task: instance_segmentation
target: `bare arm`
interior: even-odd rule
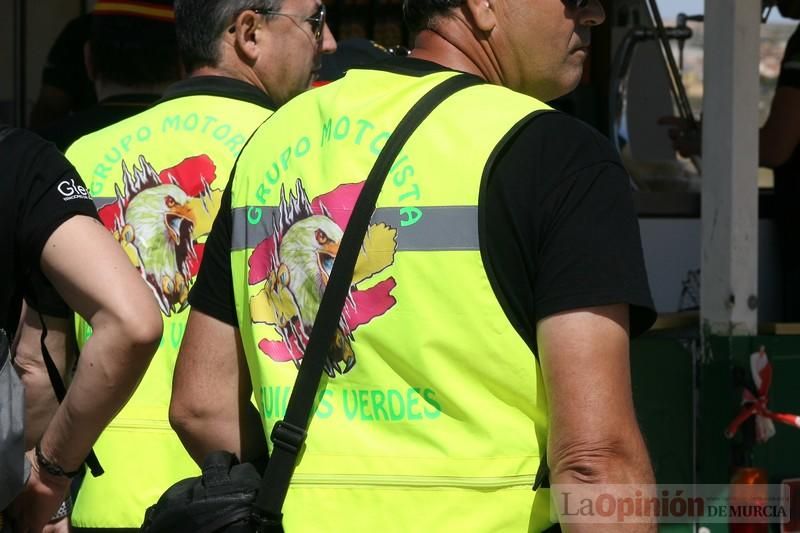
[[[786,162],[800,143],[800,89],[792,87],[777,87],[773,99],[769,116],[759,132],[760,165],[765,167],[774,168],[780,166]]]
[[[62,224],[46,243],[41,260],[44,272],[68,304],[91,324],[94,333],[84,346],[74,380],[64,401],[42,439],[42,451],[65,468],[75,468],[80,465],[101,431],[127,401],[144,373],[159,343],[162,327],[160,313],[152,293],[113,238],[99,222],[85,216],[77,216]]]
[[[252,388],[247,365],[238,329],[194,309],[190,313],[186,330],[176,365],[173,382],[173,392],[170,407],[170,422],[185,447],[196,462],[201,465],[206,455],[213,451],[224,450],[234,453],[243,461],[253,460],[266,454],[266,444],[259,414],[251,402]]]
[[[42,331],[40,316],[36,311],[24,304],[20,325],[14,347],[15,357],[14,364],[25,387],[25,430],[26,448],[30,449],[38,442],[58,407],[58,403],[45,364],[40,344]],[[74,365],[74,353],[71,331],[71,320],[46,315],[42,315],[48,330],[45,342],[49,352],[65,384],[67,386],[71,377],[68,372]]]
[[[636,421],[631,391],[627,305],[612,305],[575,310],[547,317],[537,324],[537,335],[542,369],[550,413],[550,429],[548,443],[548,460],[552,484],[654,484],[654,479],[647,451]],[[656,531],[654,523],[629,525],[565,524],[565,530],[570,532],[591,531]]]
[[[42,269],[69,306],[88,320],[95,332],[84,347],[77,371],[63,403],[59,407],[43,434],[40,443],[42,454],[67,472],[78,468],[102,430],[127,401],[145,371],[158,344],[162,327],[160,315],[152,293],[114,239],[100,223],[86,216],[75,216],[59,226],[47,241],[41,256]],[[50,475],[40,469],[34,456],[29,453],[33,466],[31,477],[25,489],[14,504],[14,515],[19,527],[38,531],[56,510],[69,486],[67,478]]]
[[[787,162],[800,143],[800,89],[792,87],[777,87],[771,105],[770,113],[765,123],[759,130],[759,167],[776,168]],[[667,132],[673,142],[673,146],[682,156],[687,157],[702,154],[699,132],[693,131],[685,121],[677,117],[661,117],[658,123],[671,126]]]

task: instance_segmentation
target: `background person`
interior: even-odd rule
[[[800,225],[800,216],[796,205],[800,198],[800,27],[797,27],[787,43],[776,88],[767,120],[759,131],[759,165],[774,169],[774,194],[780,256],[783,276],[783,320],[790,322],[800,322],[800,242],[797,237],[797,229]],[[800,0],[780,0],[776,3],[782,15],[787,18],[800,19]]]
[[[69,21],[56,38],[48,53],[42,75],[40,91],[29,118],[29,127],[35,131],[39,132],[50,124],[59,120],[74,112],[82,110],[96,103],[97,99],[92,81],[88,76],[84,60],[84,48],[89,39],[91,31],[91,14],[85,14]]]
[[[41,130],[42,136],[52,141],[63,151],[79,138],[144,110],[158,99],[168,85],[180,79],[182,71],[178,55],[175,33],[173,4],[172,0],[152,0],[134,3],[122,0],[104,0],[96,3],[90,17],[89,38],[82,51],[82,58],[98,99],[96,103],[52,123]]]
[[[759,131],[759,166],[774,169],[774,193],[775,219],[777,227],[783,287],[783,322],[800,322],[800,242],[797,238],[797,229],[800,225],[800,212],[797,208],[797,203],[800,198],[800,27],[797,27],[787,43],[776,88],[767,120]],[[664,117],[659,122],[671,126],[668,131],[676,150],[684,157],[702,155],[700,131],[691,129],[678,117]],[[787,18],[800,19],[800,0],[778,0],[777,5],[781,15]]]

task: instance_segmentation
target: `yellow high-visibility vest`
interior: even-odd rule
[[[66,154],[90,188],[104,224],[114,235],[148,283],[161,308],[164,324],[162,341],[144,377],[130,401],[102,433],[94,448],[106,474],[96,478],[85,476],[72,515],[73,526],[89,528],[139,528],[147,508],[155,503],[164,491],[180,479],[198,475],[199,470],[168,423],[173,371],[188,315],[187,296],[199,264],[205,242],[236,158],[254,129],[273,112],[254,103],[222,96],[194,95],[167,100],[142,113],[84,137],[72,145]],[[79,316],[76,320],[76,336],[81,346],[91,335],[91,327]]]
[[[496,154],[512,134],[534,114],[549,109],[544,103],[500,87],[484,84],[457,92],[432,112],[400,152],[386,180],[355,271],[352,289],[317,398],[317,405],[284,508],[284,524],[288,532],[539,531],[550,525],[548,490],[532,491],[548,424],[544,391],[535,355],[510,323],[497,297],[490,270],[481,255],[482,222],[480,198]],[[232,187],[232,268],[237,315],[256,400],[266,435],[283,415],[341,236],[365,179],[389,135],[416,101],[455,72],[442,72],[421,76],[356,68],[342,80],[296,97],[258,129],[238,160]]]

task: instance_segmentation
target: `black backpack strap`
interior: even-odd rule
[[[484,82],[479,78],[465,73],[449,78],[432,89],[411,108],[390,136],[370,172],[345,230],[329,281],[326,287],[288,404],[284,419],[274,425],[270,438],[274,445],[253,510],[253,519],[258,525],[259,531],[282,531],[282,508],[296,464],[297,458],[306,438],[306,433],[330,344],[338,327],[345,300],[349,292],[356,261],[384,182],[397,156],[415,130],[438,105],[458,91]]]
[[[60,405],[66,394],[66,388],[56,365],[46,346],[45,341],[48,331],[42,313],[37,311],[42,327],[42,332],[40,338],[40,344],[41,350],[52,388]],[[85,462],[94,477],[102,475],[104,471],[93,449],[90,450]]]

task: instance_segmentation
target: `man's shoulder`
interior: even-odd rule
[[[518,135],[516,135],[514,141],[524,144],[529,142],[534,138],[553,146],[561,145],[565,148],[569,148],[568,152],[581,152],[601,155],[616,162],[618,158],[617,152],[607,137],[591,125],[577,118],[566,113],[550,109],[530,116],[526,122],[522,124]],[[556,155],[566,153],[556,151]]]
[[[41,220],[56,217],[65,212],[83,211],[82,201],[90,200],[87,190],[74,167],[53,144],[34,133],[23,129],[13,129],[1,142],[0,165],[3,169],[4,199],[20,206],[31,220]],[[30,206],[36,206],[36,213],[29,211]],[[9,205],[4,201],[4,207]]]
[[[493,179],[515,183],[524,190],[533,187],[546,195],[548,191],[553,191],[576,179],[591,181],[601,176],[627,182],[628,178],[617,151],[606,137],[590,125],[565,113],[554,111],[548,111],[531,115],[507,140],[493,167]]]
[[[78,137],[67,149],[65,153],[72,162],[76,154],[88,149],[93,151],[98,144],[107,144],[109,138],[114,138],[119,141],[124,136],[125,132],[136,131],[138,128],[147,123],[154,111],[153,106],[115,122]]]
[[[13,147],[14,150],[36,150],[44,148],[50,143],[39,135],[27,129],[7,126],[3,126],[0,130],[0,142],[5,150],[9,150]]]
[[[98,148],[107,149],[111,147],[125,151],[132,143],[137,142],[141,143],[150,141],[155,133],[161,133],[170,132],[180,125],[182,115],[194,113],[195,117],[186,117],[193,129],[203,128],[204,124],[208,127],[201,119],[206,115],[212,115],[216,112],[212,108],[202,111],[195,106],[191,99],[197,96],[206,96],[223,100],[219,95],[185,95],[156,102],[151,106],[138,112],[113,123],[81,136],[71,144],[65,152],[68,158],[74,162],[81,159],[82,155],[92,154],[97,155]],[[244,105],[252,105],[243,101],[237,101]]]
[[[11,173],[14,180],[40,173],[43,169],[49,175],[56,173],[62,173],[69,169],[70,165],[52,143],[33,132],[22,128],[9,128],[4,131],[5,135],[0,140],[2,147],[0,151],[0,164],[6,173]]]

